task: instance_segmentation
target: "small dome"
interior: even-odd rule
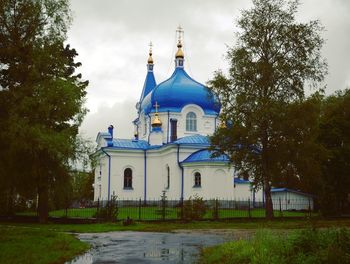
[[[158,112],[164,112],[168,111],[173,112],[181,112],[182,108],[190,104],[197,105],[202,108],[205,114],[212,115],[218,115],[220,111],[220,105],[217,99],[210,91],[207,87],[192,79],[183,68],[177,67],[170,78],[156,86],[144,99],[141,104],[141,109],[145,114],[149,114],[151,112],[155,112],[154,106],[156,102],[159,104]]]
[[[154,119],[152,121],[152,125],[151,123],[152,127],[160,127],[162,124],[161,120],[159,118],[158,113],[156,113]]]
[[[229,158],[227,155],[223,154],[220,155],[216,157],[212,157],[214,151],[212,151],[207,149],[203,149],[193,153],[182,162],[182,163],[201,162],[211,162],[209,163],[216,162],[220,162],[227,163],[229,162]]]
[[[184,54],[182,50],[182,45],[180,41],[180,39],[177,45],[178,49],[178,50],[175,55],[175,58],[184,58]]]
[[[152,52],[149,53],[148,64],[153,64]]]

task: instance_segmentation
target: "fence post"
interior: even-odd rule
[[[139,209],[138,207],[139,211],[138,209],[139,213],[138,211],[139,215],[139,220],[141,220],[141,210],[142,202],[140,197],[139,202]]]
[[[180,201],[181,210],[180,217],[181,215],[181,220],[183,220],[184,214],[183,210],[184,208],[183,198],[181,198]]]
[[[99,212],[100,200],[98,197],[97,203],[96,214],[96,218],[98,222],[99,219]]]
[[[217,197],[216,200],[216,218],[219,219],[219,202]]]
[[[250,202],[250,198],[248,198],[248,217],[251,218],[251,213]]]
[[[310,196],[308,199],[308,207],[309,217],[311,217],[311,207]]]
[[[280,216],[283,216],[282,212],[282,208],[281,199],[279,196],[279,206]]]

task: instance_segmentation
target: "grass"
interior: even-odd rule
[[[131,218],[135,220],[154,220],[161,219],[161,215],[160,212],[161,208],[157,207],[141,207],[140,211],[138,207],[120,207],[118,210],[118,219],[125,219],[129,216]],[[74,208],[76,209],[60,210],[51,211],[48,215],[55,217],[85,218],[94,218],[97,210],[96,208]],[[227,209],[219,209],[219,219],[232,218],[249,218],[249,210]],[[275,217],[304,217],[308,215],[308,212],[288,211],[275,211]],[[166,208],[166,219],[178,219],[180,215],[180,208]],[[263,218],[265,215],[265,209],[252,209],[250,212],[250,216],[253,218]],[[204,217],[206,219],[213,219],[213,210],[207,210],[207,211]],[[19,215],[35,215],[35,212],[22,212],[24,213],[19,213]]]
[[[255,236],[250,240],[241,240],[233,242],[229,242],[221,245],[204,249],[201,258],[200,263],[207,264],[211,264],[218,263],[223,264],[228,263],[232,264],[239,263],[268,263],[272,264],[287,263],[293,264],[302,263],[313,264],[324,263],[341,264],[350,263],[350,231],[347,229],[334,229],[323,230],[309,229],[278,233],[266,230],[258,231]]]
[[[19,225],[17,226],[8,226],[0,225],[0,263],[6,264],[15,263],[39,263],[62,263],[87,250],[89,246],[75,238],[73,235],[53,231],[46,228],[25,228]]]
[[[263,219],[255,219],[257,220],[243,221],[239,220],[231,221],[202,221],[185,223],[179,222],[137,222],[133,225],[127,226],[123,226],[120,222],[114,223],[82,224],[55,224],[53,223],[47,224],[10,223],[1,223],[0,226],[12,226],[55,231],[77,233],[89,233],[115,231],[135,231],[170,232],[175,230],[184,229],[196,230],[197,229],[276,229],[296,229],[307,228],[344,227],[350,227],[350,220],[346,219],[342,220],[325,220],[313,219],[309,220],[301,219],[296,220],[294,219],[289,219],[281,220],[277,219],[273,221],[267,221]]]

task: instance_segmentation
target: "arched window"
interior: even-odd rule
[[[167,164],[166,169],[167,171],[167,175],[166,182],[167,180],[166,189],[168,189],[170,188],[170,168]]]
[[[186,119],[186,131],[197,131],[197,123],[196,114],[193,112],[189,112],[188,114],[187,112]]]
[[[197,171],[194,175],[194,187],[201,187],[201,174],[198,172]]]
[[[126,168],[124,171],[124,189],[131,189],[132,187],[132,170],[130,168]]]

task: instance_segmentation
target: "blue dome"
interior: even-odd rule
[[[164,112],[168,111],[173,112],[181,112],[183,107],[189,104],[194,104],[200,106],[206,115],[218,115],[220,111],[220,105],[217,100],[210,92],[207,87],[194,80],[187,74],[183,68],[177,67],[171,77],[165,81],[157,85],[144,99],[141,104],[141,110],[146,114],[148,114],[155,111],[154,106],[157,101],[159,107],[158,112]]]
[[[214,153],[215,152],[207,149],[203,149],[193,153],[183,161],[182,162],[182,163],[201,162],[222,162],[227,163],[229,162],[229,158],[227,155],[223,154],[220,155],[216,157],[212,157],[212,156]]]

